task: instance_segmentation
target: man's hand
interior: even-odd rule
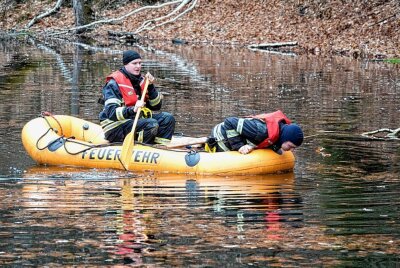
[[[155,80],[154,76],[152,75],[148,72],[145,76],[149,81],[149,84],[153,84],[153,83]]]
[[[133,109],[135,113],[137,112],[139,108],[141,108],[145,106],[145,102],[141,100],[137,100],[137,101]]]
[[[248,144],[245,145],[241,147],[240,147],[238,151],[242,154],[247,154],[253,151],[254,149],[254,147],[250,145],[246,145]]]

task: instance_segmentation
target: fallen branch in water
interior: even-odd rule
[[[376,130],[368,132],[367,132],[360,134],[364,137],[371,138],[377,139],[375,138],[379,138],[381,139],[383,137],[378,137],[372,136],[379,133],[389,133],[385,136],[384,136],[385,138],[394,139],[400,139],[400,128],[395,129],[383,128],[381,129]]]
[[[298,45],[297,41],[293,41],[291,42],[285,42],[271,43],[253,44],[246,46],[251,50],[256,51],[260,51],[270,53],[278,54],[288,56],[296,56],[296,54],[292,52],[280,51],[279,52],[279,48],[284,47],[296,46]]]
[[[113,31],[109,30],[108,33],[109,38],[117,40],[122,40],[134,42],[139,42],[141,38],[142,37],[137,34],[132,32],[121,32]]]
[[[257,51],[265,53],[276,54],[286,56],[291,56],[296,57],[297,55],[296,53],[290,52],[286,52],[274,50],[259,49],[255,48],[248,48],[253,51]]]
[[[254,44],[248,45],[248,48],[251,49],[266,49],[275,48],[291,46],[297,46],[298,44],[298,42],[296,41],[292,41],[290,42],[286,42],[270,43]]]

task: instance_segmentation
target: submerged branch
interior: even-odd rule
[[[380,138],[382,137],[377,137],[373,136],[376,134],[383,133],[388,133],[385,137],[391,139],[400,139],[400,128],[395,129],[383,128],[381,129],[376,130],[368,132],[367,132],[360,134],[364,137],[371,138]]]

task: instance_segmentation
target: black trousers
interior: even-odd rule
[[[173,134],[175,129],[175,119],[172,114],[166,112],[162,112],[157,114],[153,114],[152,118],[143,118],[139,119],[135,131],[135,140],[141,142],[149,144],[153,144],[157,138],[161,138],[161,140],[171,140]],[[112,142],[123,142],[124,138],[131,132],[134,120],[130,120],[125,123],[115,128],[107,133],[106,139]]]

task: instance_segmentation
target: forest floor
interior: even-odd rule
[[[360,58],[400,58],[400,2],[396,0],[366,1],[362,0],[346,1],[286,0],[272,0],[268,1],[260,0],[226,0],[222,1],[214,0],[203,1],[199,0],[193,9],[175,21],[147,31],[141,31],[137,37],[141,40],[171,42],[171,40],[178,40],[189,45],[240,46],[247,46],[253,44],[285,42],[297,42],[296,46],[284,48],[298,54],[339,55]],[[98,25],[93,29],[83,34],[101,45],[107,45],[126,42],[126,37],[110,37],[110,32],[126,32],[133,33],[145,20],[158,18],[167,14],[171,11],[171,6],[138,13],[118,23]],[[51,8],[55,1],[40,1],[28,0],[21,3],[2,7],[1,12],[0,28],[4,31],[20,31],[27,25],[32,18]],[[75,25],[72,7],[63,7],[57,13],[40,20],[28,30],[33,33],[42,35],[71,28]],[[139,7],[138,3],[126,1],[123,6],[121,1],[110,1],[109,6],[92,6],[94,20],[116,18]],[[0,0],[0,5],[4,3],[8,0]]]

